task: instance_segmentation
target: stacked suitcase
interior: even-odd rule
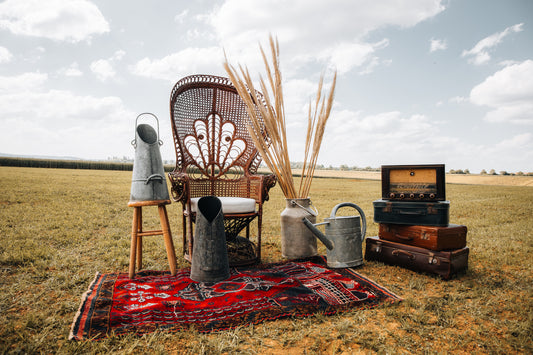
[[[466,242],[467,227],[449,223],[449,208],[450,204],[445,195],[445,174],[444,165],[384,165],[382,169],[382,198],[373,202],[374,208],[374,221],[379,224],[379,237],[366,237],[366,248],[365,259],[384,262],[388,264],[401,266],[417,271],[422,271],[436,274],[447,280],[453,275],[467,268],[469,251]]]

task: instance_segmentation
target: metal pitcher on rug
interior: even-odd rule
[[[192,256],[190,277],[193,281],[200,282],[217,282],[229,278],[230,274],[229,263],[224,226],[224,219],[222,209],[222,204],[219,198],[212,196],[205,196],[198,200],[195,232]]]
[[[324,223],[314,224],[304,217],[302,221],[327,248],[327,266],[333,268],[342,268],[358,266],[363,263],[362,244],[366,234],[366,218],[364,213],[360,207],[355,204],[348,202],[338,204],[334,207],[329,218],[326,218]],[[337,210],[342,207],[353,207],[359,212],[360,216],[336,216]],[[315,227],[320,225],[325,225],[325,234]]]

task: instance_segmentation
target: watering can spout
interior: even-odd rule
[[[302,220],[303,222],[313,233],[326,247],[329,250],[333,250],[334,246],[331,240],[328,239],[326,235],[321,232],[316,226],[324,224],[328,224],[328,222],[321,223],[315,224],[312,223],[304,217]]]

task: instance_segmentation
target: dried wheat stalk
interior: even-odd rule
[[[239,67],[239,72],[225,60],[224,67],[229,77],[243,101],[245,102],[250,119],[249,132],[263,159],[272,172],[276,175],[279,184],[286,198],[307,198],[309,193],[327,120],[331,111],[336,83],[336,72],[327,100],[322,96],[323,74],[320,80],[314,110],[312,110],[312,104],[309,104],[308,123],[305,148],[304,165],[298,191],[295,189],[288,151],[284,110],[281,72],[279,66],[279,43],[270,36],[272,70],[262,46],[260,48],[266,70],[270,91],[260,75],[260,82],[261,90],[263,94],[264,104],[254,87],[252,80],[247,68]],[[273,103],[268,95],[269,90],[274,98]],[[260,124],[262,116],[264,125]]]

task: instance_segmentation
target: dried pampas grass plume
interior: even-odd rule
[[[308,117],[303,170],[298,189],[294,183],[288,152],[283,96],[282,81],[279,58],[279,43],[270,36],[271,64],[269,62],[266,54],[260,45],[260,49],[265,66],[268,85],[261,75],[259,82],[263,98],[257,95],[250,75],[247,68],[239,65],[238,71],[225,60],[224,67],[230,79],[246,105],[250,120],[248,130],[262,157],[269,168],[276,176],[285,198],[308,198],[309,193],[327,121],[331,111],[336,83],[336,71],[334,76],[329,95],[322,95],[323,83],[323,73],[320,79],[318,90],[314,105],[309,104]],[[273,96],[273,102],[269,95],[270,91]]]

